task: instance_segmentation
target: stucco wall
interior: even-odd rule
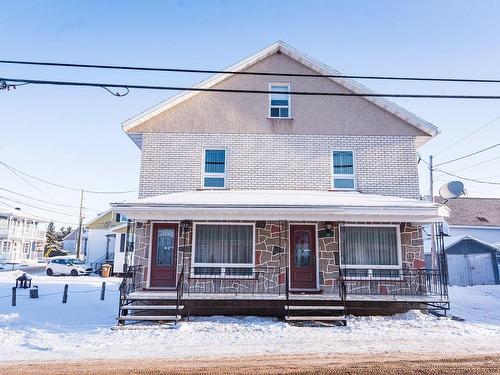
[[[149,133],[144,135],[144,142],[141,157],[141,164],[139,197],[143,198],[178,191],[196,190],[202,187],[203,151],[205,147],[225,148],[227,152],[227,188],[235,190],[242,189],[283,190],[329,190],[332,186],[332,150],[337,149],[347,149],[355,151],[355,163],[357,183],[359,192],[410,198],[419,198],[417,160],[413,136],[359,136],[313,135],[249,134],[198,134],[176,133]]]
[[[399,135],[426,136],[423,132],[381,108],[361,97],[304,96],[294,95],[291,100],[291,108],[292,120],[284,120],[268,119],[268,94],[243,94],[203,92],[150,119],[133,129],[133,132],[225,133],[305,134],[370,135]],[[289,82],[292,91],[327,92],[348,93],[347,89],[327,78],[235,75],[214,86],[214,88],[262,90],[268,91],[270,82]],[[247,71],[318,74],[305,66],[283,54],[274,54],[252,66]]]

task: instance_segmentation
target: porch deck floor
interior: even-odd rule
[[[259,293],[249,294],[223,293],[184,293],[182,301],[197,300],[282,300],[286,300],[286,296],[282,294]],[[372,302],[381,302],[385,301],[390,302],[419,302],[424,303],[437,302],[448,302],[447,298],[437,295],[371,295],[349,294],[346,301]],[[148,299],[153,300],[176,299],[177,295],[175,291],[136,291],[128,294],[128,299]],[[334,294],[290,294],[289,300],[330,301],[340,301],[339,295]]]

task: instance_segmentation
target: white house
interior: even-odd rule
[[[12,209],[0,208],[0,262],[17,262],[24,261],[29,259],[34,260],[42,258],[46,240],[46,234],[47,222],[34,217],[25,213],[19,209]]]

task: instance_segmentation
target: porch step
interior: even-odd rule
[[[343,316],[285,316],[285,320],[290,321],[340,321],[345,322],[345,316],[341,315]]]
[[[173,310],[177,309],[177,306],[173,305],[124,305],[123,307],[122,305],[122,310]],[[179,310],[181,310],[185,307],[183,305],[179,305]]]
[[[118,317],[119,322],[120,321],[170,321],[174,322],[179,321],[183,318],[179,315],[171,316],[165,315],[166,316],[159,315],[155,316],[151,316],[129,315],[123,315]]]
[[[299,306],[289,305],[287,310],[329,310],[344,311],[344,306],[324,306],[320,305],[316,306],[311,305],[303,306],[304,305]]]

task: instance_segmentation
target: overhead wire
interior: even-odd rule
[[[116,191],[102,191],[90,190],[63,185],[46,180],[32,175],[15,168],[9,165],[4,162],[0,161],[0,164],[11,170],[38,181],[47,184],[61,188],[69,190],[81,192],[82,190],[86,193],[97,194],[108,194],[112,195],[123,194],[135,192],[138,190]]]
[[[454,78],[432,77],[393,76],[359,75],[331,74],[297,73],[270,72],[225,70],[209,69],[173,68],[149,67],[112,65],[49,62],[14,60],[0,60],[0,63],[7,64],[44,66],[59,67],[84,68],[123,70],[146,71],[168,72],[181,73],[216,74],[248,75],[265,76],[301,77],[320,78],[324,77],[331,78],[366,79],[373,80],[391,80],[414,81],[449,82],[476,83],[500,83],[500,79],[476,78]]]
[[[439,163],[435,165],[436,167],[451,163],[470,157],[489,150],[497,147],[500,146],[500,143],[498,143],[491,146],[485,148],[468,154],[457,158],[440,163]]]
[[[474,95],[452,94],[408,94],[386,93],[378,93],[368,92],[364,93],[346,92],[325,92],[303,91],[279,91],[240,89],[214,88],[199,87],[165,86],[126,84],[100,83],[96,82],[66,81],[22,79],[14,78],[0,77],[0,81],[11,82],[31,83],[38,85],[72,86],[89,87],[133,89],[180,91],[213,92],[226,93],[263,94],[282,94],[293,95],[316,96],[349,97],[376,97],[399,98],[460,99],[489,100],[500,100],[500,95]]]

